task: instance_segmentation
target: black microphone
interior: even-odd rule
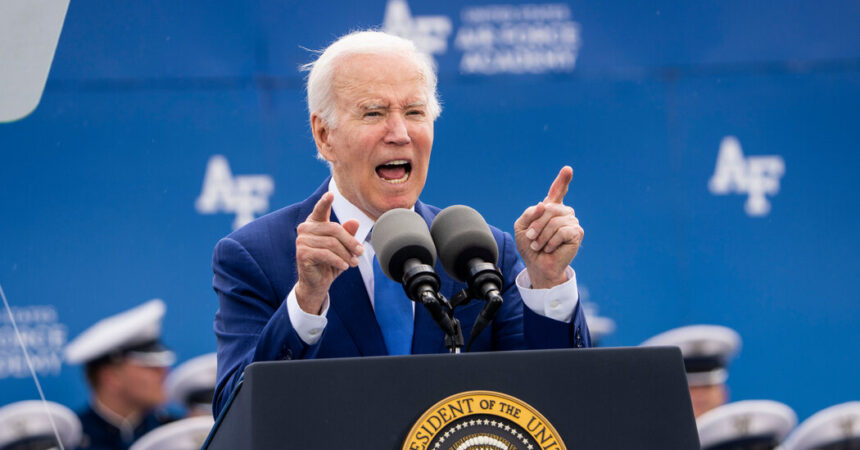
[[[456,205],[443,209],[433,221],[430,231],[443,267],[450,276],[458,281],[467,283],[469,295],[473,298],[484,300],[488,302],[477,318],[472,330],[467,351],[473,341],[492,320],[503,301],[500,292],[503,286],[503,278],[496,264],[498,257],[498,247],[489,227],[483,218],[476,210],[464,205]]]
[[[387,277],[402,284],[409,299],[424,305],[434,319],[447,334],[452,335],[456,334],[455,325],[443,309],[438,293],[440,286],[439,278],[433,267],[436,260],[436,249],[426,223],[420,215],[408,209],[392,209],[381,215],[372,229],[371,242],[382,270]]]

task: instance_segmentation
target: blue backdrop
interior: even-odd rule
[[[328,173],[314,157],[299,66],[338,35],[357,28],[380,27],[408,34],[434,55],[438,64],[443,112],[436,124],[435,149],[424,200],[439,206],[461,203],[475,207],[491,222],[509,231],[522,209],[542,199],[559,167],[570,163],[576,171],[568,198],[587,232],[574,266],[580,283],[618,328],[604,345],[635,345],[660,331],[690,323],[719,323],[736,329],[745,341],[729,380],[733,400],[767,398],[789,403],[802,419],[825,406],[860,398],[858,353],[860,310],[857,291],[858,207],[860,156],[860,3],[849,1],[793,2],[739,1],[616,3],[584,2],[524,3],[394,0],[311,2],[184,1],[71,3],[42,102],[28,118],[0,126],[0,279],[30,345],[48,398],[77,408],[87,400],[81,369],[61,363],[61,346],[96,320],[157,297],[168,303],[164,337],[182,360],[216,349],[211,323],[218,302],[211,288],[210,257],[215,242],[243,220],[304,199]],[[37,397],[4,313],[0,325],[0,404]]]

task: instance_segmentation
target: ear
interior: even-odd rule
[[[333,154],[332,147],[330,143],[331,129],[327,122],[315,112],[311,114],[311,123],[312,133],[318,152],[329,162],[333,161]]]

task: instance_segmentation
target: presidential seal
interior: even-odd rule
[[[412,427],[403,445],[403,450],[567,450],[558,433],[545,417],[532,407],[519,399],[505,394],[489,391],[468,391],[451,396],[435,404],[424,413]]]

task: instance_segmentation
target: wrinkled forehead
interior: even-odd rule
[[[397,99],[410,102],[427,101],[427,80],[418,63],[406,54],[392,53],[385,54],[358,54],[344,55],[335,61],[332,79],[332,85],[335,96],[339,99],[343,99],[356,96],[363,97],[383,96],[392,95],[410,97]]]

